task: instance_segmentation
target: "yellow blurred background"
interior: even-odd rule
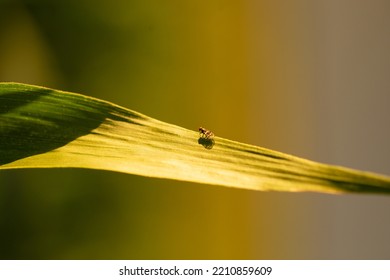
[[[158,119],[195,130],[200,126],[208,128],[219,136],[265,147],[326,163],[341,165],[390,175],[390,109],[390,2],[377,0],[262,1],[200,0],[138,1],[119,0],[103,1],[79,0],[58,1],[44,0],[0,0],[0,81],[12,81],[34,84],[81,93],[110,101]],[[102,171],[70,169],[12,170],[0,171],[0,259],[333,259],[372,259],[390,258],[390,225],[387,215],[390,211],[390,199],[384,196],[304,194],[258,192],[142,177]]]

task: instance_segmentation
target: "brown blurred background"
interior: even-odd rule
[[[104,99],[162,120],[195,130],[201,125],[211,129],[219,136],[253,144],[315,160],[390,175],[390,109],[390,2],[384,0],[258,1],[254,0],[170,1],[12,0],[0,0],[0,80],[28,83],[77,92]],[[276,259],[390,259],[389,197],[376,195],[335,195],[288,193],[266,193],[142,177],[102,171],[69,169],[13,170],[0,171],[0,259]]]

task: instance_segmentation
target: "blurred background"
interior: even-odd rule
[[[113,0],[109,1],[75,0],[60,1],[42,0],[0,0],[0,80],[28,83],[81,93],[110,101],[158,119],[195,130],[201,125],[210,129],[219,136],[272,149],[317,161],[390,175],[390,78],[390,2],[385,0],[301,0],[295,1],[219,0],[205,1],[193,0],[145,1]],[[110,172],[74,169],[0,171],[0,258],[5,259],[373,259],[390,259],[390,221],[390,197],[375,195],[330,195],[310,193],[282,193],[258,192],[159,179],[154,179]]]

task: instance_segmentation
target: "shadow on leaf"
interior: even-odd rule
[[[10,84],[9,88],[3,87],[0,94],[0,165],[38,154],[44,153],[63,146],[79,137],[87,134],[100,125],[110,113],[112,109],[108,104],[97,102],[93,102],[78,95],[70,95],[60,94],[48,89],[28,87],[22,89],[14,87]]]

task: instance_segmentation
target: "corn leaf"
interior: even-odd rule
[[[157,120],[136,112],[105,101],[78,94],[29,85],[14,83],[0,83],[0,169],[31,168],[87,168],[114,171],[146,176],[263,191],[309,191],[331,193],[357,192],[362,193],[390,193],[390,178],[370,173],[318,163],[282,153],[251,145],[241,143],[187,129]]]

